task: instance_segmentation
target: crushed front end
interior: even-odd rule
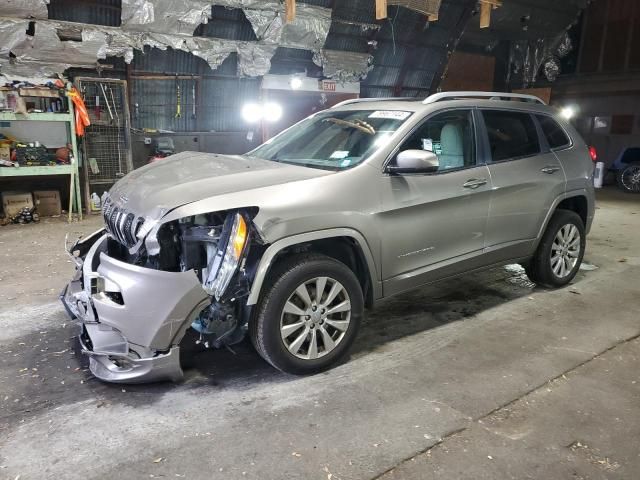
[[[106,202],[103,212],[107,228],[75,243],[67,249],[76,264],[75,276],[61,294],[66,311],[81,324],[80,342],[83,352],[90,357],[90,370],[97,377],[108,382],[141,383],[165,380],[179,381],[183,376],[180,360],[180,342],[189,326],[199,331],[202,345],[217,347],[234,344],[242,340],[247,330],[248,314],[246,299],[254,272],[251,267],[262,250],[260,238],[250,222],[255,214],[251,209],[201,214],[162,224],[158,220],[139,219],[121,209],[114,212],[114,203]]]

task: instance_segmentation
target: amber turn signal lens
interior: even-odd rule
[[[247,228],[246,223],[242,215],[238,214],[237,219],[237,223],[233,240],[233,244],[234,254],[236,258],[239,258],[242,253],[246,241],[247,235]]]

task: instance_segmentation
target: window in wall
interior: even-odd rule
[[[569,146],[570,140],[564,130],[552,117],[540,115],[537,118],[540,124],[549,145],[553,149],[557,149]]]
[[[437,155],[439,162],[439,172],[476,166],[473,114],[471,110],[455,110],[441,113],[432,117],[422,124],[401,146],[400,151],[409,150],[424,150],[433,152]]]
[[[632,134],[633,130],[634,120],[635,119],[634,115],[613,115],[611,122],[611,129],[610,133],[618,135],[628,135]]]
[[[593,133],[605,135],[610,133],[610,129],[612,117],[610,116],[595,116],[593,124]]]
[[[531,116],[526,113],[503,111],[496,111],[488,110],[483,112],[484,119],[489,139],[492,156],[494,162],[529,156],[538,154],[541,150],[536,127]]]

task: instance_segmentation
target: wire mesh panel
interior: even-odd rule
[[[86,130],[83,142],[85,176],[89,189],[93,185],[111,185],[132,170],[129,110],[128,110],[126,81],[120,80],[111,80],[95,78],[81,78],[77,82],[90,117],[91,125]]]

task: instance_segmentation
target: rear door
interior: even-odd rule
[[[530,254],[547,214],[555,199],[565,191],[566,181],[563,169],[555,154],[551,151],[533,115],[523,111],[481,109],[485,135],[490,161],[488,167],[490,172],[493,189],[487,229],[486,245],[487,253],[496,252],[496,261]]]

